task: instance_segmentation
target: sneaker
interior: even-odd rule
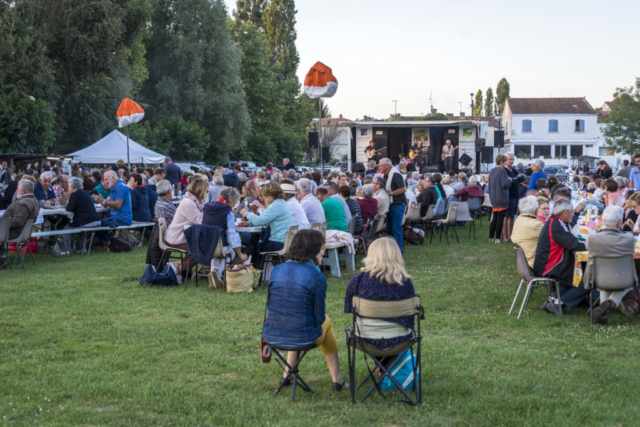
[[[224,284],[222,280],[220,278],[216,270],[212,270],[207,276],[209,281],[209,288],[218,289],[223,289]]]
[[[548,300],[547,300],[540,309],[550,314],[553,314],[559,317],[563,316],[564,312],[564,309],[560,307],[556,304]]]
[[[142,247],[143,245],[144,244],[140,241],[137,241],[135,245],[135,247]]]

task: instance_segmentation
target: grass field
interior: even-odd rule
[[[640,412],[636,399],[640,384],[636,371],[640,352],[638,321],[613,312],[607,325],[590,331],[585,309],[570,311],[566,318],[556,318],[538,310],[545,297],[540,289],[520,321],[507,313],[518,283],[512,246],[488,244],[486,222],[476,241],[466,238],[466,230],[460,229],[460,244],[438,243],[407,247],[405,261],[427,313],[423,325],[423,406],[411,407],[373,396],[363,404],[351,405],[348,392],[334,393],[321,351],[313,350],[302,363],[302,372],[316,394],[297,393],[296,404],[289,403],[290,389],[273,397],[281,374],[276,363],[264,364],[260,361],[259,345],[266,292],[265,287],[251,294],[226,294],[190,284],[189,289],[140,287],[137,282],[143,271],[146,247],[125,255],[95,251],[91,256],[59,257],[37,255],[37,267],[27,263],[26,269],[0,270],[0,425],[385,425],[491,426],[500,425],[564,425],[639,426]],[[341,279],[328,279],[327,311],[339,337],[341,367],[347,379],[347,363],[343,329],[350,325],[351,317],[342,312],[345,289],[352,273]],[[359,358],[360,376],[366,371]]]

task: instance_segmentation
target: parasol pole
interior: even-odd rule
[[[321,98],[318,98],[319,116],[318,127],[319,131],[318,134],[320,143],[319,146],[319,151],[321,163],[321,181],[322,179],[323,174],[324,176],[324,166],[323,149],[322,151],[323,143],[322,133],[321,114],[322,116],[321,109],[321,104],[320,102]]]
[[[129,138],[128,125],[127,128],[127,158],[128,170],[129,174],[131,172],[130,161],[129,144]]]

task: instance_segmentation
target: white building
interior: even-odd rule
[[[515,153],[516,160],[525,163],[534,159],[543,159],[547,165],[572,165],[572,160],[584,155],[597,157],[601,157],[599,149],[603,141],[601,130],[597,120],[597,113],[585,98],[510,98],[506,101],[502,119],[502,124],[505,131],[505,152]],[[616,166],[615,160],[611,166]]]
[[[346,155],[347,161],[350,161],[352,133],[350,127],[344,123],[351,122],[347,119],[341,118],[324,118],[322,121],[322,127],[321,138],[329,144],[331,157],[342,161]],[[325,159],[327,163],[330,159]],[[330,139],[330,141],[326,141],[326,139]]]

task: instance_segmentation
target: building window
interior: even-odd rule
[[[514,146],[515,156],[518,158],[528,159],[531,158],[531,145],[516,145]]]
[[[558,131],[558,120],[552,119],[553,120],[549,120],[549,132],[552,133],[557,133]]]
[[[583,146],[581,145],[572,145],[570,150],[570,154],[571,158],[575,158],[579,157],[583,155]]]
[[[567,157],[567,146],[565,145],[556,145],[555,148],[555,158],[559,158],[566,159]]]
[[[523,120],[522,125],[522,132],[524,133],[528,133],[532,132],[532,121],[530,120]]]
[[[551,146],[549,145],[535,145],[534,148],[534,158],[538,158],[542,157],[546,159],[548,159],[552,158],[551,153]]]
[[[575,132],[582,133],[584,132],[584,120],[576,120],[575,123]]]
[[[602,156],[615,156],[615,151],[613,148],[607,147],[600,147],[599,150],[599,155]]]

